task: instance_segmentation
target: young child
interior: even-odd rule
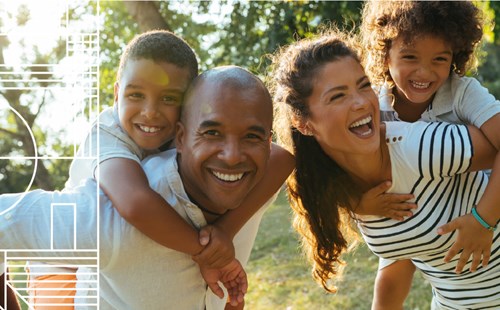
[[[163,246],[192,255],[199,264],[217,268],[224,266],[234,259],[234,248],[231,240],[241,227],[265,202],[262,197],[270,197],[269,193],[277,192],[293,167],[293,161],[285,159],[290,155],[285,151],[273,146],[269,165],[276,167],[272,174],[267,175],[239,208],[224,215],[206,211],[206,217],[219,218],[215,225],[206,228],[199,234],[174,211],[161,196],[150,188],[140,163],[143,158],[162,149],[171,147],[170,143],[174,136],[175,125],[178,120],[184,93],[192,79],[198,75],[198,66],[195,54],[186,42],[172,33],[165,31],[152,31],[137,36],[127,46],[122,56],[114,89],[115,101],[113,107],[105,109],[100,115],[98,125],[94,125],[91,132],[77,154],[99,154],[98,159],[92,161],[77,157],[72,163],[66,188],[72,188],[85,178],[96,178],[104,192],[108,195],[122,217],[143,233]],[[84,278],[86,273],[79,270],[79,280]],[[74,291],[69,294],[71,299]]]
[[[381,108],[381,119],[386,121],[397,120],[412,122],[419,120],[428,121],[444,121],[453,123],[473,125],[480,129],[494,147],[500,151],[500,103],[475,79],[464,75],[477,67],[477,61],[475,52],[482,38],[483,21],[480,10],[469,1],[367,1],[364,6],[361,29],[362,40],[365,53],[365,68],[372,82],[378,91]],[[497,221],[484,210],[477,218],[484,219],[485,223],[474,222],[473,216],[459,218],[440,228],[440,233],[444,234],[459,228],[472,230],[468,233],[459,230],[457,240],[449,250],[445,258],[446,263],[462,250],[456,266],[456,272],[461,272],[471,254],[473,258],[470,271],[475,271],[480,262],[485,267],[489,260],[491,243],[491,235],[483,226],[494,227]],[[374,308],[383,308],[391,306],[387,302],[398,302],[391,296],[381,297],[382,291],[389,292],[395,287],[408,291],[411,284],[411,275],[406,286],[401,285],[401,276],[398,282],[391,282],[388,277],[377,277]],[[389,263],[382,261],[380,268]]]

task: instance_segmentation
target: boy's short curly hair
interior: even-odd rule
[[[120,80],[123,71],[129,60],[147,59],[156,62],[166,62],[188,70],[190,74],[191,79],[198,75],[198,62],[195,54],[191,47],[181,38],[171,32],[164,30],[152,30],[136,36],[128,43],[121,57],[116,80]]]
[[[362,15],[361,32],[362,42],[365,49],[364,66],[373,84],[381,85],[385,81],[392,82],[386,61],[393,39],[402,38],[405,44],[410,44],[418,37],[429,35],[441,38],[450,45],[453,51],[452,65],[450,71],[462,76],[468,71],[477,67],[477,56],[475,50],[482,38],[484,21],[482,13],[471,1],[390,1],[368,0],[364,6]]]

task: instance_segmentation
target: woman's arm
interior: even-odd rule
[[[484,267],[488,264],[490,256],[493,233],[485,228],[471,213],[459,217],[437,229],[439,234],[445,234],[458,229],[457,239],[446,255],[443,261],[448,262],[461,251],[455,272],[460,273],[471,256],[473,259],[469,270],[474,272],[481,263]],[[475,127],[468,126],[469,134],[471,139],[473,150],[473,154],[469,171],[475,171],[493,168],[488,184],[481,198],[475,207],[478,214],[489,226],[494,227],[500,218],[500,196],[497,192],[500,187],[500,154],[483,132]],[[496,143],[499,143],[500,138],[496,137]],[[496,134],[500,135],[500,127]],[[496,118],[497,123],[500,120]],[[495,135],[491,133],[492,137]]]

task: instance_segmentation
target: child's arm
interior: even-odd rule
[[[408,201],[414,197],[412,194],[389,194],[385,192],[391,187],[391,181],[386,181],[365,192],[357,204],[357,206],[354,212],[361,215],[377,215],[394,219],[400,221],[404,220],[404,217],[409,217],[413,215],[411,210],[417,208],[417,204],[408,202]]]
[[[271,149],[271,153],[265,174],[263,178],[252,190],[247,196],[240,206],[227,212],[213,224],[219,228],[232,240],[236,234],[241,228],[281,187],[293,169],[295,164],[294,157],[288,151],[273,143]],[[201,254],[192,258],[200,264],[204,264],[211,257],[219,255],[211,246],[211,241]]]
[[[404,302],[410,291],[415,267],[410,260],[399,260],[384,268],[378,270],[374,286],[374,294],[372,306],[372,310],[402,310]]]
[[[112,158],[100,163],[100,177],[99,182],[101,187],[111,200],[114,206],[123,218],[151,239],[166,247],[192,255],[198,254],[203,248],[199,241],[198,232],[187,223],[160,195],[150,188],[147,178],[141,166],[133,160],[122,158]],[[224,261],[223,266],[234,258],[234,251],[233,246],[231,242],[224,247],[218,247],[219,256]],[[233,253],[233,257],[227,257],[227,253]]]
[[[493,167],[490,179],[484,193],[476,207],[477,213],[489,226],[494,227],[500,218],[500,196],[497,192],[500,187],[500,152],[497,151],[500,145],[500,128],[498,129],[494,140],[495,146],[492,145],[491,139],[487,139],[476,127],[469,126],[469,133],[471,137],[474,154],[469,171],[474,171],[487,169]],[[450,261],[462,249],[455,271],[460,273],[472,254],[473,259],[470,267],[470,271],[475,271],[478,265],[482,262],[483,267],[487,265],[490,256],[493,232],[488,230],[471,214],[468,214],[457,218],[437,229],[439,234],[446,234],[458,228],[457,240],[444,258],[445,262]],[[495,116],[497,124],[500,126],[500,115]]]

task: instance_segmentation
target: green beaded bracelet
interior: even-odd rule
[[[497,227],[497,225],[493,226],[490,226],[487,222],[483,220],[479,214],[478,214],[475,205],[472,209],[472,212],[471,212],[475,219],[484,227],[488,230],[491,231],[495,231]]]

